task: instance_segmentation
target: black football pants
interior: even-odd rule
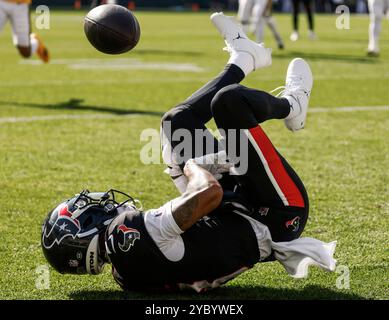
[[[206,147],[195,144],[209,143],[209,138],[215,139],[212,152],[218,152],[222,147],[204,125],[213,117],[224,138],[226,151],[230,158],[230,149],[228,141],[233,138],[234,144],[234,155],[247,154],[247,169],[243,174],[231,176],[238,184],[243,195],[259,212],[255,218],[268,226],[274,241],[289,241],[297,238],[301,235],[308,217],[308,198],[303,184],[293,169],[274,147],[269,139],[259,124],[270,119],[283,119],[289,114],[290,108],[289,102],[285,99],[275,97],[263,91],[248,88],[238,84],[244,77],[242,70],[234,65],[227,65],[223,72],[196,92],[185,101],[169,111],[162,117],[162,131],[168,122],[170,126],[171,132],[184,128],[190,131],[194,136],[196,130],[200,129],[205,131],[208,137],[202,141],[193,141],[191,156],[187,159],[201,156]],[[182,141],[169,140],[173,149]],[[245,138],[247,143],[241,143]],[[183,168],[185,162],[179,165]],[[229,183],[222,184],[223,188]]]
[[[298,19],[300,8],[301,1],[304,5],[306,11],[308,22],[309,31],[314,29],[313,17],[312,0],[293,0],[292,4],[293,20],[293,29],[297,31],[298,29]]]

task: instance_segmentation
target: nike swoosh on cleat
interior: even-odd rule
[[[242,39],[246,39],[247,38],[241,37],[240,33],[238,33],[238,37],[237,37],[232,40]]]

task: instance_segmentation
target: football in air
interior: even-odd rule
[[[89,41],[97,50],[107,54],[119,54],[124,53],[134,48],[138,43],[140,36],[140,27],[136,18],[132,12],[123,6],[111,4],[105,4],[92,9],[86,16],[84,20],[84,31]]]

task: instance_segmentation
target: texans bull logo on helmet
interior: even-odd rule
[[[123,252],[127,252],[134,244],[136,240],[140,239],[140,233],[137,229],[130,228],[123,224],[121,224],[117,229],[117,234],[121,233],[123,234],[123,238],[122,242],[118,242],[119,247]]]
[[[74,239],[81,229],[80,222],[76,219],[72,218],[72,214],[69,212],[67,204],[62,204],[55,209],[57,213],[57,217],[50,230],[45,229],[43,233],[43,237],[42,242],[45,248],[49,249],[55,244],[60,244],[63,239],[67,237],[71,237]]]
[[[300,222],[300,218],[301,217],[297,216],[291,220],[287,221],[285,225],[286,225],[286,228],[292,230],[293,232],[297,232],[299,230]]]

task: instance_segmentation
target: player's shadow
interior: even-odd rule
[[[157,293],[153,292],[145,293],[118,290],[112,291],[83,290],[72,292],[68,298],[79,300],[135,300],[139,299],[146,300],[155,300],[153,299],[164,300],[169,299],[176,300],[191,299],[230,300],[237,300],[241,299],[248,300],[334,300],[359,300],[365,298],[356,294],[348,292],[344,290],[334,290],[318,286],[313,285],[300,289],[278,288],[261,287],[263,286],[247,287],[235,286],[223,287],[201,294],[197,294],[192,291],[181,291],[177,294],[167,293]]]
[[[115,115],[129,115],[133,114],[142,115],[156,116],[160,117],[164,114],[162,112],[146,110],[134,110],[128,109],[114,108],[103,106],[99,106],[87,105],[81,104],[85,101],[82,99],[78,99],[72,98],[67,101],[56,103],[30,103],[26,102],[24,103],[18,102],[0,101],[0,105],[8,105],[24,107],[33,108],[52,110],[85,111],[89,111],[100,113],[107,113]]]
[[[339,54],[327,53],[314,53],[295,51],[289,51],[285,53],[279,53],[273,52],[272,56],[275,58],[284,59],[289,59],[293,58],[298,57],[306,59],[313,61],[317,60],[332,61],[337,61],[353,63],[357,62],[362,63],[373,64],[377,62],[377,59],[373,59],[370,57],[366,57],[359,55]]]

